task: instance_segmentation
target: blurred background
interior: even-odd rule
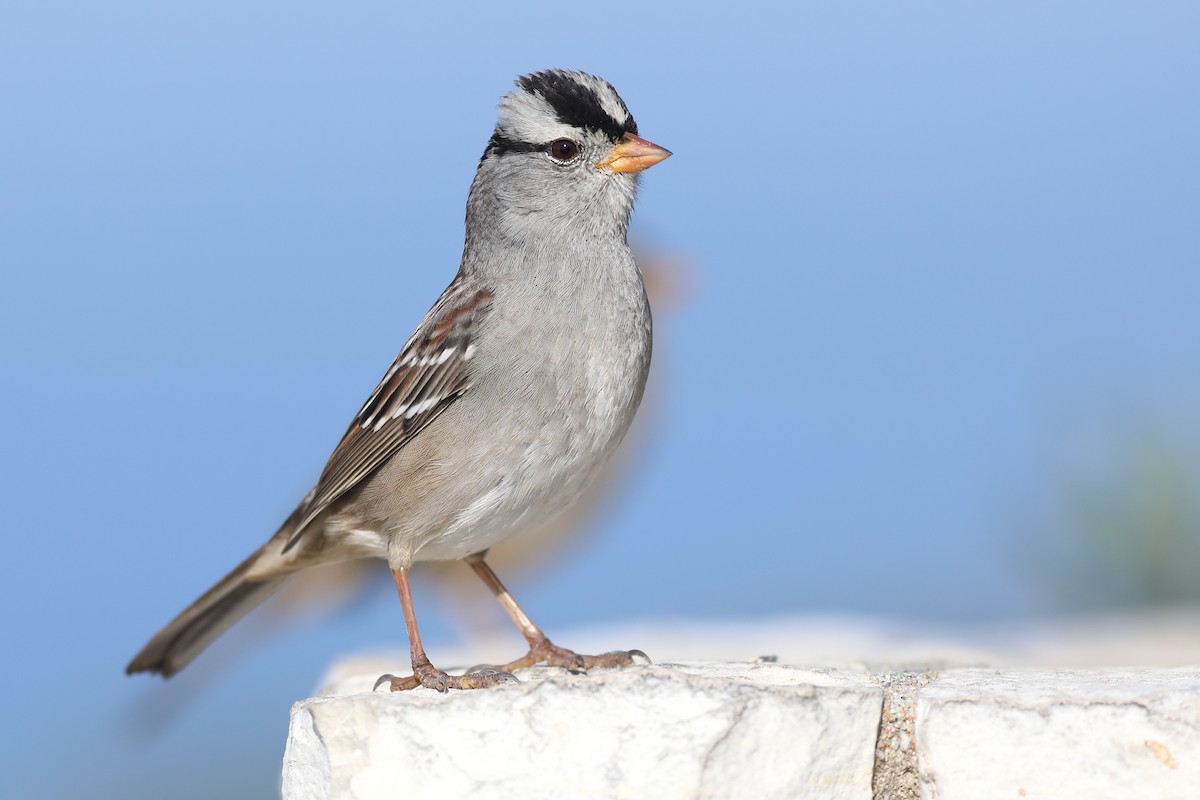
[[[572,535],[543,548],[498,550],[495,565],[534,619],[565,646],[579,626],[815,619],[927,624],[949,632],[1119,614],[1185,614],[1200,605],[1200,89],[1200,6],[1190,3],[841,4],[826,8],[746,2],[705,11],[686,3],[544,6],[365,3],[8,3],[0,13],[0,347],[3,364],[4,630],[6,797],[265,797],[276,793],[290,703],[308,695],[334,657],[370,647],[406,647],[400,610],[382,563],[319,574],[247,620],[171,683],[121,673],[148,637],[270,535],[312,483],[346,424],[458,265],[466,188],[494,123],[494,105],[518,74],[556,65],[596,72],[617,86],[646,136],[676,153],[645,176],[633,234],[654,285],[657,330],[653,387],[629,447]],[[416,605],[432,659],[483,629],[508,637],[512,658],[524,647],[484,588],[455,566],[418,572]]]

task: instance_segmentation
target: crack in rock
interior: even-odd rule
[[[937,674],[933,672],[904,672],[884,672],[878,675],[883,691],[883,698],[872,779],[872,800],[920,800],[921,791],[917,743],[915,733],[917,695],[920,688],[926,686]]]
[[[730,736],[741,722],[750,702],[745,698],[740,698],[733,710],[732,715],[726,727],[709,746],[704,756],[700,770],[700,785],[704,786],[704,776],[708,771],[713,755]]]

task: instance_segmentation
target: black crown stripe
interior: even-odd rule
[[[524,76],[518,79],[518,85],[527,92],[541,96],[551,105],[561,123],[575,127],[586,128],[601,132],[616,142],[626,133],[637,134],[637,125],[622,101],[617,98],[625,115],[625,120],[616,120],[604,109],[597,94],[590,88],[580,83],[571,74],[556,70],[548,70]]]

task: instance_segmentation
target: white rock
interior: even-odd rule
[[[422,689],[396,694],[383,692],[312,698],[294,705],[283,774],[283,798],[555,798],[870,798],[874,748],[882,698],[880,687],[862,670],[810,670],[775,664],[667,664],[595,671],[576,677],[559,670],[536,669],[519,672],[522,685],[444,694]],[[356,686],[370,686],[377,674],[362,675]]]
[[[917,702],[917,746],[922,792],[924,798],[943,800],[959,798],[1051,798],[1055,800],[1119,798],[1184,799],[1200,798],[1200,669],[1186,668],[1090,671],[1003,671],[980,669],[948,670],[920,691]]]

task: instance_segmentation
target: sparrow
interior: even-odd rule
[[[540,663],[576,671],[629,664],[645,654],[633,649],[588,657],[553,644],[522,610],[484,559],[489,549],[522,532],[545,524],[578,500],[623,439],[641,402],[651,358],[651,313],[641,275],[626,239],[641,172],[672,154],[639,136],[634,118],[611,84],[588,73],[554,69],[523,75],[500,101],[498,121],[481,158],[467,196],[464,247],[459,271],[404,345],[333,451],[316,484],[269,540],[156,634],[128,664],[126,673],[177,674],[215,639],[301,569],[360,557],[385,559],[395,579],[410,644],[412,676],[381,676],[391,690],[483,688],[516,681],[513,671]],[[506,664],[450,675],[432,665],[422,645],[410,588],[410,571],[417,562],[463,560],[484,581],[529,643],[528,653]]]

